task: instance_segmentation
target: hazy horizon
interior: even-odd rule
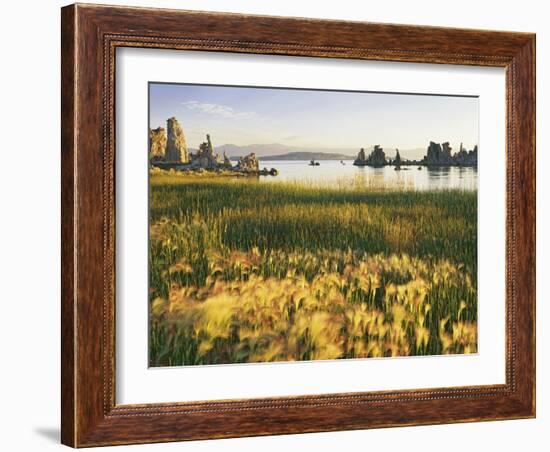
[[[458,150],[461,142],[467,150],[478,144],[478,98],[419,94],[405,94],[223,86],[149,83],[149,128],[166,127],[166,119],[175,116],[183,127],[188,148],[197,148],[209,133],[215,146],[230,145],[240,146],[280,144],[288,148],[301,148],[305,151],[324,150],[356,152],[361,146],[367,149],[377,143],[387,150],[425,150],[430,141],[449,142],[454,150]]]

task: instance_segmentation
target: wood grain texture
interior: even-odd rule
[[[74,318],[76,313],[74,285],[75,264],[74,253],[76,247],[74,230],[75,222],[74,190],[75,174],[74,168],[76,143],[75,144],[75,63],[74,52],[76,43],[74,26],[75,20],[74,8],[64,8],[62,12],[61,40],[62,44],[61,57],[61,70],[62,74],[61,89],[62,94],[61,103],[62,119],[61,142],[61,248],[62,265],[61,298],[62,303],[61,316],[61,388],[62,392],[61,409],[63,419],[61,433],[61,439],[64,444],[75,444],[75,404],[77,388],[75,384],[75,346],[76,332]]]
[[[73,447],[369,428],[534,417],[535,408],[535,38],[532,34],[242,15],[77,4],[62,8],[62,442]],[[115,81],[116,47],[140,47],[287,55],[505,67],[506,73],[507,136],[506,301],[506,381],[504,385],[204,402],[116,406],[115,401],[115,177]]]

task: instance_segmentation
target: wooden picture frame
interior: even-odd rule
[[[535,417],[535,34],[321,20],[75,4],[62,8],[62,369],[62,443],[75,447],[343,430],[412,425],[527,418]],[[337,58],[504,67],[506,78],[506,383],[501,385],[318,395],[310,396],[120,406],[115,404],[115,123],[115,51],[119,46]]]

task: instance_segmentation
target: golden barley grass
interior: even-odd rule
[[[477,352],[477,193],[454,190],[434,191],[391,190],[378,187],[370,190],[322,188],[295,184],[262,184],[253,179],[173,174],[156,171],[151,173],[150,196],[150,365],[157,366],[423,355]]]

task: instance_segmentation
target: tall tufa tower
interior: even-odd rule
[[[165,158],[166,162],[188,163],[189,159],[188,150],[185,139],[183,129],[175,117],[167,119],[167,140]]]

